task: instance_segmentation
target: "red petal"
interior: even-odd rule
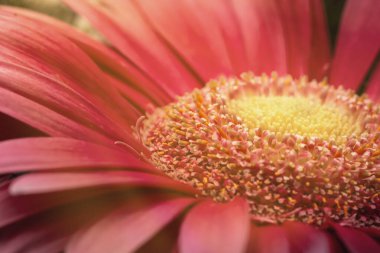
[[[272,226],[252,227],[251,232],[251,236],[249,246],[249,250],[246,252],[263,253],[288,253],[292,252],[290,249],[290,242],[286,235],[286,231],[283,227],[279,226],[274,226],[270,225]]]
[[[334,223],[333,227],[340,238],[344,244],[351,253],[363,253],[376,252],[380,252],[380,244],[364,233],[359,230],[359,229],[343,227],[339,225],[335,224]]]
[[[120,167],[153,170],[151,165],[138,159],[128,151],[123,152],[119,150],[88,142],[65,138],[43,137],[39,138],[29,138],[6,141],[0,143],[0,173],[20,172],[30,170],[66,169],[69,168],[81,168],[85,167],[89,168],[110,167]]]
[[[380,21],[379,17],[380,1],[376,0],[359,1],[355,0],[348,0],[345,7],[342,17],[335,56],[332,65],[330,76],[330,83],[337,85],[341,85],[351,89],[357,89],[365,76],[379,51],[380,47]]]
[[[98,253],[110,252],[115,253],[119,253],[133,252],[146,242],[172,220],[194,200],[188,199],[177,199],[157,204],[136,212],[131,212],[123,208],[112,213],[99,221],[92,226],[76,234],[70,242],[67,248],[67,253],[80,253],[85,252]]]
[[[313,252],[317,253],[319,252],[330,253],[340,252],[339,245],[325,232],[308,225],[302,223],[294,222],[288,222],[284,224],[284,228],[287,232],[288,237],[292,248],[291,252]]]
[[[125,171],[118,171],[106,172],[101,172],[69,173],[60,172],[58,173],[35,173],[22,176],[19,177],[11,184],[10,191],[12,195],[38,194],[59,191],[70,190],[79,188],[94,187],[121,186],[139,186],[156,187],[164,189],[170,189],[185,192],[194,193],[194,191],[191,187],[173,180],[164,176],[154,175],[146,173]]]
[[[190,253],[194,252],[203,253],[209,252],[228,253],[234,253],[245,252],[246,244],[248,243],[249,229],[249,215],[248,206],[244,200],[238,198],[233,201],[225,204],[217,203],[208,200],[201,203],[192,209],[186,217],[181,227],[179,242],[179,248],[181,253]]]

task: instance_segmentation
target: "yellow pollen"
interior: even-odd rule
[[[266,129],[281,135],[290,134],[295,134],[307,137],[317,137],[326,140],[333,140],[339,143],[344,142],[347,136],[357,135],[361,133],[362,128],[358,122],[352,115],[353,114],[342,108],[328,104],[324,104],[317,100],[303,97],[287,96],[260,96],[247,95],[234,99],[230,100],[227,106],[229,112],[239,116],[248,127],[252,129],[259,128]]]

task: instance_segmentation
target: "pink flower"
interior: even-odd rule
[[[86,1],[66,0],[67,4],[90,21],[109,41],[103,44],[54,19],[24,10],[6,7],[0,7],[0,111],[41,131],[34,137],[5,140],[0,145],[0,252],[79,252],[270,252],[380,252],[379,230],[380,106],[375,103],[380,97],[380,69],[376,60],[380,46],[379,1],[347,1],[342,18],[336,49],[331,58],[322,1],[305,1],[215,0],[103,1],[99,4],[90,4]],[[347,89],[358,90],[363,83],[369,97],[359,97]],[[257,77],[247,70],[267,74]],[[326,86],[325,76],[329,83],[345,87]]]

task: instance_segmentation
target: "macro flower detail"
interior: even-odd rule
[[[232,200],[236,196],[243,196],[250,205],[250,212],[257,221],[275,223],[290,220],[297,220],[307,223],[321,225],[329,218],[346,225],[355,226],[379,226],[379,194],[378,173],[380,126],[380,107],[368,99],[356,96],[351,92],[306,79],[294,80],[290,77],[278,77],[275,73],[270,76],[256,76],[250,73],[243,73],[241,78],[223,78],[209,82],[204,89],[194,91],[179,98],[178,102],[157,109],[144,120],[138,134],[151,153],[151,159],[154,164],[172,178],[190,184],[203,195],[221,202]]]
[[[337,2],[344,8],[331,15],[332,2],[312,0],[62,0],[68,13],[79,20],[88,19],[94,38],[57,19],[30,10],[0,5],[0,253],[118,253],[135,252],[228,253],[380,252],[380,173],[380,73],[378,53],[380,49],[380,0]],[[332,19],[339,16],[339,29],[335,35]]]

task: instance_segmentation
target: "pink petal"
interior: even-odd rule
[[[234,201],[225,204],[217,203],[210,200],[206,200],[193,208],[186,217],[181,227],[179,242],[179,248],[181,253],[204,252],[233,253],[245,252],[246,245],[248,241],[250,223],[248,207],[244,199],[236,198]]]
[[[380,1],[376,0],[359,1],[355,0],[347,0],[345,8],[342,17],[340,29],[338,36],[337,46],[332,65],[330,76],[330,83],[337,85],[341,85],[351,89],[357,89],[365,76],[379,51],[380,47],[380,21],[379,17]]]
[[[351,253],[376,252],[380,252],[380,244],[364,233],[359,230],[359,229],[343,227],[339,225],[335,224],[333,227],[343,243]]]
[[[0,104],[0,111],[12,116],[17,119],[42,131],[51,135],[56,136],[71,137],[79,139],[85,139],[95,141],[102,143],[109,143],[111,140],[103,135],[85,127],[60,114],[49,109],[22,96],[7,90],[0,88],[0,95],[1,99]]]
[[[310,0],[311,15],[311,25],[312,29],[311,40],[311,54],[309,58],[309,77],[314,79],[320,80],[327,76],[327,73],[331,59],[329,41],[327,22],[327,18],[325,14],[324,5],[322,1],[318,0]]]
[[[31,111],[33,110],[32,106],[33,102],[37,103],[44,107],[54,111],[64,116],[69,118],[85,131],[96,131],[100,134],[106,135],[113,139],[122,139],[115,128],[115,123],[110,122],[110,120],[99,112],[99,109],[89,102],[87,98],[76,92],[58,81],[49,78],[43,75],[17,65],[2,62],[0,55],[0,87],[5,92],[9,92],[20,95],[20,99],[30,103]],[[26,120],[42,130],[39,121],[33,123],[28,111],[21,111],[22,104],[17,104],[15,100],[12,104],[12,100],[5,99],[0,101],[0,106],[5,108],[2,110],[11,113],[14,106],[16,112],[12,112],[12,116],[18,117],[22,120]],[[46,114],[45,117],[53,120],[54,115]],[[53,122],[56,124],[63,124],[66,122]],[[55,126],[56,130],[60,126]],[[44,130],[49,126],[45,126]],[[16,109],[20,106],[19,110]]]
[[[245,47],[246,55],[248,59],[249,69],[259,74],[263,72],[269,73],[276,70],[279,74],[285,74],[287,70],[285,40],[278,9],[276,1],[258,0],[234,0],[233,3],[237,18],[240,24],[244,42],[243,47]]]
[[[168,93],[174,95],[182,94],[186,91],[191,90],[200,85],[188,70],[183,67],[178,59],[175,58],[167,47],[163,45],[161,41],[138,12],[132,2],[128,1],[118,3],[117,8],[106,14],[105,11],[109,11],[109,9],[102,10],[100,5],[93,5],[85,1],[64,0],[67,4],[79,13],[87,17],[107,38],[107,39],[147,75],[154,80],[159,80],[160,85]],[[123,11],[121,16],[120,10]],[[124,14],[128,11],[128,15]]]
[[[138,159],[128,151],[123,152],[119,150],[88,142],[65,138],[43,137],[29,138],[6,141],[0,143],[0,173],[21,172],[31,170],[43,170],[56,169],[79,168],[122,167],[149,170],[153,170],[151,165]]]
[[[236,14],[233,9],[232,2],[228,0],[207,0],[209,1],[198,0],[199,4],[207,15],[203,15],[209,18],[208,22],[216,22],[217,28],[221,30],[221,35],[224,41],[228,55],[230,59],[235,74],[238,75],[247,70],[251,70],[248,61],[246,50],[245,50],[243,37],[239,22]]]
[[[294,1],[290,5],[288,1],[283,0],[281,1],[277,1],[281,22],[283,29],[286,48],[287,70],[288,73],[294,76],[304,75],[309,73],[309,59],[311,52],[311,38],[312,34],[311,23],[311,19],[312,13],[310,3],[309,1],[301,0]]]
[[[153,1],[147,0],[145,1],[136,1],[149,21],[151,25],[164,40],[168,42],[169,46],[174,48],[179,55],[199,74],[203,81],[207,81],[222,74],[228,75],[233,73],[232,66],[225,46],[223,42],[223,38],[215,19],[203,6],[203,1],[179,1],[173,0]]]
[[[380,66],[379,64],[372,75],[371,79],[369,81],[366,92],[370,98],[374,100],[375,101],[379,102],[380,98]]]
[[[1,6],[0,9],[4,15],[11,15],[17,14],[17,21],[22,22],[32,23],[38,26],[43,22],[45,26],[49,25],[53,29],[72,40],[83,50],[97,63],[101,66],[103,70],[122,79],[132,87],[138,90],[153,101],[160,105],[164,105],[171,101],[171,98],[164,92],[160,88],[154,81],[149,79],[143,75],[141,73],[138,69],[129,62],[125,60],[120,56],[99,42],[95,41],[74,29],[65,23],[41,14],[23,9],[19,9],[11,7]],[[148,93],[140,87],[144,87],[152,93]]]
[[[164,189],[168,189],[195,194],[194,193],[194,189],[189,186],[171,179],[164,176],[155,175],[146,173],[125,171],[116,171],[106,172],[101,172],[66,173],[65,172],[53,173],[34,173],[21,176],[15,179],[10,188],[11,195],[38,194],[82,188],[91,187],[105,187],[118,186],[131,187],[135,186],[156,187]]]
[[[290,242],[286,235],[286,230],[281,226],[275,226],[271,225],[269,226],[263,226],[257,227],[253,226],[251,231],[251,235],[248,250],[248,252],[263,253],[288,253],[292,252],[290,246]]]
[[[4,75],[9,71],[14,71],[13,75],[4,80],[6,87],[13,87],[8,79],[12,78],[24,83],[24,87],[37,87],[40,85],[35,83],[36,75],[44,76],[56,83],[56,86],[48,85],[46,81],[41,84],[45,92],[54,87],[62,92],[70,93],[77,93],[74,97],[80,96],[89,104],[96,108],[101,108],[103,117],[106,116],[113,124],[114,128],[119,127],[119,134],[121,129],[125,129],[135,122],[140,115],[134,113],[133,107],[122,97],[115,88],[110,85],[104,86],[107,80],[101,71],[91,59],[76,45],[70,40],[60,35],[57,31],[42,23],[38,26],[32,22],[27,22],[21,23],[15,15],[11,16],[1,13],[0,18],[0,40],[2,68],[6,68],[2,74]],[[25,79],[17,80],[19,71],[21,76],[31,75],[31,80]],[[47,96],[41,96],[41,100],[47,100]],[[49,95],[54,98],[54,93],[50,91]],[[24,88],[23,92],[27,93],[28,89]],[[81,109],[82,101],[77,107]],[[21,87],[16,85],[15,90]],[[60,101],[57,95],[58,102]]]
[[[142,210],[131,212],[123,208],[112,213],[99,221],[87,229],[81,231],[74,236],[67,247],[67,253],[83,253],[81,252],[102,253],[106,252],[119,253],[134,252],[172,220],[194,200],[188,199],[176,199],[166,202],[160,203]]]
[[[340,248],[338,244],[326,233],[309,225],[303,223],[293,222],[288,222],[284,224],[284,228],[287,232],[288,237],[292,248],[291,252],[306,252],[315,253],[322,252],[327,253],[331,252],[332,253],[339,252]]]

